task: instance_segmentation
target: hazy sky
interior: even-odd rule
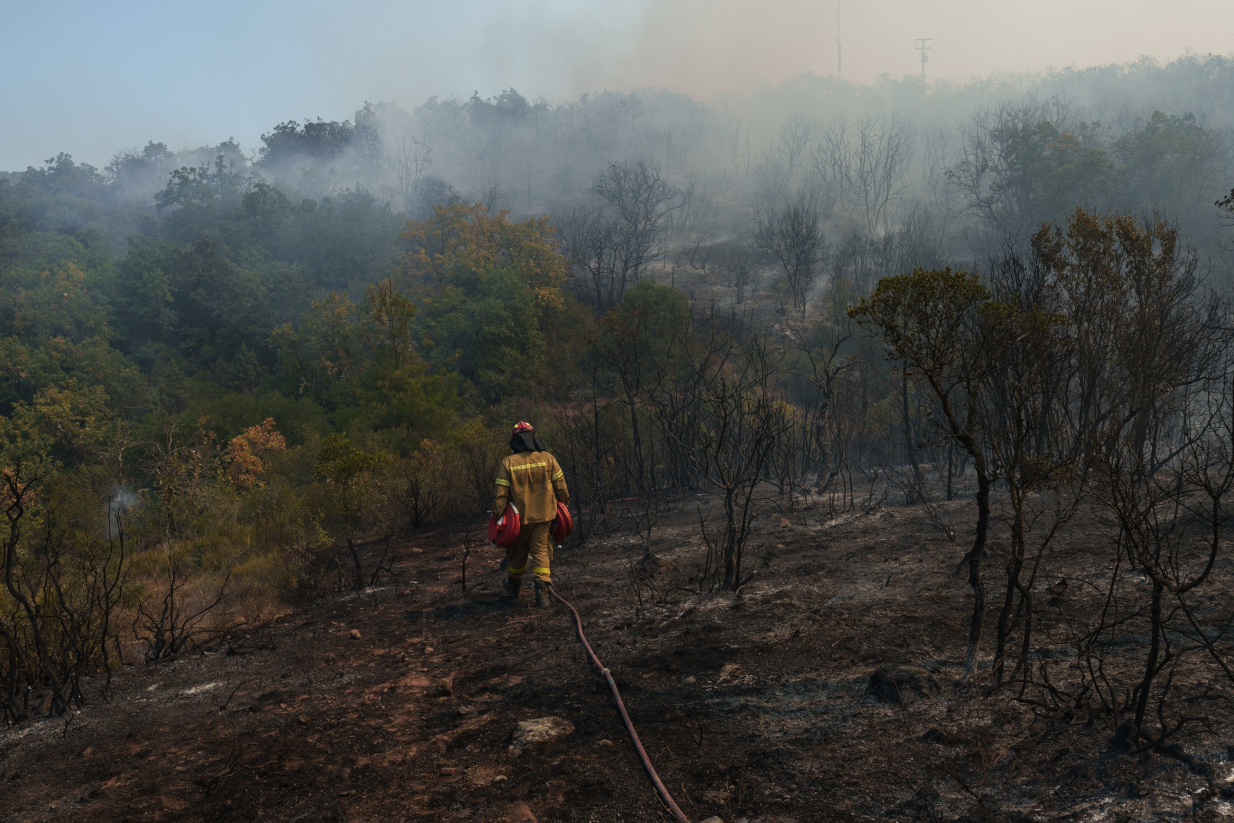
[[[807,71],[828,75],[836,70],[836,3],[799,0],[476,0],[428,3],[417,0],[219,0],[209,3],[2,0],[0,18],[0,169],[23,169],[62,151],[102,167],[116,151],[162,140],[173,149],[216,143],[233,136],[251,152],[262,132],[287,119],[348,119],[364,101],[395,100],[410,110],[431,95],[490,96],[512,86],[527,96],[562,100],[589,90],[665,87],[704,99],[720,91],[742,92]],[[1146,0],[840,0],[844,76],[857,82],[920,71],[914,37],[932,37],[928,77],[951,78],[1129,61],[1144,54],[1165,62],[1188,51],[1234,53],[1233,0],[1176,0],[1168,4]]]

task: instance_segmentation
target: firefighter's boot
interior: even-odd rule
[[[546,607],[550,605],[550,584],[540,581],[536,581],[534,585],[535,597],[535,607]]]
[[[513,600],[518,600],[522,581],[521,578],[515,578],[507,576],[502,580],[502,589],[509,598]]]

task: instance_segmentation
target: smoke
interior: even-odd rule
[[[430,97],[489,97],[513,87],[528,98],[564,101],[602,90],[667,89],[707,101],[729,94],[744,95],[803,73],[825,76],[836,72],[836,3],[826,0],[615,0],[581,3],[564,0],[477,0],[471,3],[435,4],[379,0],[248,3],[220,0],[204,16],[193,6],[128,2],[98,6],[53,0],[14,9],[6,23],[24,34],[0,49],[0,71],[13,81],[0,88],[0,114],[7,132],[0,144],[0,169],[24,169],[62,150],[101,168],[117,148],[139,149],[148,139],[174,146],[218,144],[232,137],[250,151],[274,123],[320,116],[332,121],[348,118],[363,101],[395,101],[409,111]],[[1222,0],[1179,2],[1166,13],[1149,0],[1042,0],[1029,4],[990,3],[979,0],[927,3],[920,0],[840,0],[844,79],[860,84],[915,75],[922,69],[914,38],[934,38],[925,73],[932,81],[988,76],[993,72],[1038,72],[1054,67],[1134,62],[1142,54],[1165,63],[1190,49],[1227,54],[1234,44],[1234,5]]]
[[[567,97],[601,89],[665,88],[706,100],[724,92],[742,94],[808,71],[823,76],[836,72],[837,3],[814,0],[772,0],[758,4],[741,0],[662,0],[605,4],[603,8],[550,14],[530,3],[489,23],[479,56],[495,84],[551,97]],[[1146,1],[1073,3],[1068,0],[1043,0],[1030,4],[993,4],[979,0],[958,0],[944,4],[897,0],[839,0],[844,79],[867,85],[881,76],[917,75],[922,68],[915,38],[934,38],[925,73],[928,78],[949,80],[988,76],[993,72],[1039,72],[1048,68],[1132,62],[1144,54],[1165,63],[1190,49],[1223,53],[1234,49],[1234,34],[1213,35],[1234,28],[1234,6],[1213,0],[1185,3],[1185,12],[1162,16]]]

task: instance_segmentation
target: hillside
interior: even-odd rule
[[[693,821],[718,815],[723,821],[1176,819],[1194,810],[1200,820],[1229,815],[1231,803],[1205,794],[1206,780],[1177,758],[1150,753],[1120,758],[1104,722],[1040,713],[1012,685],[986,697],[979,682],[959,689],[969,596],[954,572],[967,535],[950,544],[912,507],[889,507],[823,522],[810,507],[758,523],[750,550],[757,574],[735,595],[689,593],[702,557],[696,512],[681,508],[665,517],[652,542],[659,560],[640,564],[641,550],[629,536],[612,535],[561,550],[556,561],[558,589],[580,609],[590,641],[613,674],[660,775]],[[460,534],[444,529],[399,545],[394,570],[398,585],[324,598],[173,662],[126,669],[118,674],[113,705],[94,702],[69,718],[27,723],[0,734],[0,771],[6,821],[326,820],[637,821],[665,819],[596,673],[588,667],[564,607],[534,610],[497,596],[499,549],[472,549],[462,592]],[[1097,606],[1085,586],[1105,545],[1087,517],[1058,540],[1050,572],[1071,584],[1039,614],[1040,656],[1065,655],[1067,626]],[[1223,701],[1193,703],[1206,716],[1178,741],[1223,784],[1230,770],[1225,746],[1234,718]],[[905,664],[925,668],[942,692],[897,706],[866,694],[871,673],[880,666]],[[517,722],[551,715],[571,722],[574,734],[515,755],[509,747]],[[1227,603],[1232,569],[1223,559],[1212,594]],[[1109,651],[1104,664],[1115,670],[1134,646]],[[961,523],[971,520],[969,504],[953,503],[949,512]],[[1185,677],[1209,678],[1205,665],[1192,665]]]

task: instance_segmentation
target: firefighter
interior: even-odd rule
[[[518,598],[523,576],[529,564],[534,578],[535,606],[548,606],[553,550],[549,529],[557,516],[557,502],[568,504],[568,491],[563,472],[553,455],[547,452],[529,423],[520,421],[513,427],[510,447],[512,454],[502,460],[495,480],[496,496],[491,510],[500,517],[508,501],[512,502],[520,514],[521,527],[515,542],[506,549],[507,575],[502,584],[503,589],[512,600]]]

